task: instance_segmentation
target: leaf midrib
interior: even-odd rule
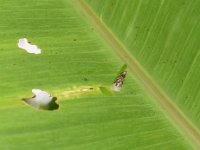
[[[120,58],[129,66],[130,71],[134,74],[144,87],[149,94],[154,97],[156,103],[158,103],[161,107],[166,115],[168,115],[171,120],[179,127],[178,130],[184,134],[187,138],[190,141],[195,145],[197,149],[200,149],[200,135],[199,131],[190,121],[183,113],[162,90],[153,80],[143,68],[139,63],[129,52],[125,47],[108,28],[104,23],[100,21],[91,8],[82,0],[76,0],[76,4],[81,10],[84,13],[88,20],[94,27],[104,40],[111,46],[115,53],[117,53]]]

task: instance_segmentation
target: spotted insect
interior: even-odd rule
[[[116,91],[120,91],[121,88],[124,82],[125,78],[127,74],[127,71],[124,71],[120,73],[120,74],[113,83],[113,90]]]

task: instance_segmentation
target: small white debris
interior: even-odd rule
[[[41,89],[32,89],[32,93],[35,95],[31,98],[25,98],[21,99],[23,100],[27,103],[31,105],[33,107],[39,109],[47,109],[51,110],[52,108],[49,106],[52,101],[55,107],[52,107],[56,109],[58,108],[58,104],[55,103],[56,98],[51,96],[48,92],[40,90]]]
[[[18,43],[18,47],[25,50],[29,53],[37,54],[41,54],[41,49],[40,49],[35,45],[30,44],[30,42],[25,38],[21,38],[23,39],[19,39]]]

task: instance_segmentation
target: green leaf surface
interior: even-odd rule
[[[48,0],[34,1],[30,0],[8,1],[0,0],[0,72],[0,123],[0,149],[41,149],[86,150],[106,150],[159,149],[179,150],[193,149],[197,147],[178,124],[173,120],[165,109],[158,103],[138,77],[132,71],[131,65],[127,64],[128,74],[120,92],[115,92],[111,95],[101,93],[102,88],[107,93],[107,87],[111,87],[120,67],[126,63],[118,54],[114,48],[108,44],[107,39],[99,34],[91,19],[86,18],[79,2],[68,0]],[[194,104],[198,109],[197,94],[198,90],[191,90],[198,85],[186,88],[187,84],[197,83],[198,72],[196,68],[199,60],[195,56],[198,50],[190,55],[189,46],[194,49],[198,47],[198,43],[190,45],[180,43],[195,42],[197,24],[191,31],[188,27],[198,23],[194,14],[189,12],[190,8],[198,8],[197,2],[185,6],[188,13],[180,10],[183,6],[177,2],[151,1],[124,0],[126,1],[97,0],[93,1],[87,0],[82,3],[88,3],[90,8],[96,13],[96,18],[107,28],[113,32],[112,36],[127,48],[127,54],[131,57],[135,57],[144,69],[170,98],[183,113],[198,127],[197,118],[199,111],[191,106],[194,98]],[[53,111],[37,110],[24,103],[21,99],[32,96],[31,89],[37,88],[47,91],[58,98],[59,109]],[[38,55],[30,54],[16,46],[19,38],[27,38],[42,49],[42,53]],[[184,66],[181,71],[185,71],[184,87],[178,84],[180,79],[176,72],[180,71],[181,64],[187,64],[187,60],[194,63]],[[190,91],[190,104],[182,103],[182,96]],[[171,59],[177,59],[177,65],[170,69]],[[166,66],[159,62],[158,57],[168,60]],[[181,22],[187,15],[188,19],[184,29]],[[149,27],[150,33],[144,31],[142,26]],[[140,28],[141,32],[134,29],[136,22]],[[180,19],[176,19],[176,27],[172,20],[178,15]],[[184,50],[179,54],[181,45]],[[159,27],[159,36],[155,36]],[[84,92],[88,88],[94,90]],[[158,17],[167,12],[164,17]],[[152,64],[156,65],[151,71]],[[152,52],[155,48],[159,52]],[[140,34],[137,39],[135,34]],[[152,49],[147,49],[150,44]],[[135,19],[130,21],[133,15]],[[171,74],[169,79],[165,77]]]

